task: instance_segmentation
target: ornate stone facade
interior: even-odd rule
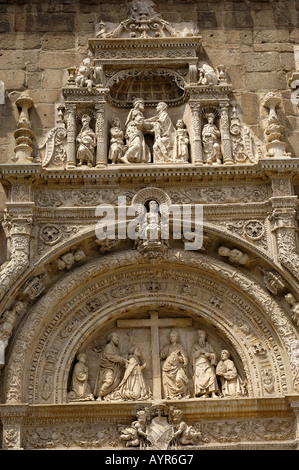
[[[139,449],[156,450],[197,449],[299,449],[299,332],[298,167],[296,131],[289,122],[299,119],[295,94],[297,69],[291,69],[284,89],[265,84],[261,91],[250,92],[259,107],[256,124],[250,125],[250,109],[245,106],[248,89],[244,86],[224,43],[218,51],[210,29],[203,21],[203,2],[190,3],[199,15],[196,22],[182,13],[186,3],[172,5],[172,13],[161,3],[134,1],[113,3],[112,13],[106,8],[109,2],[84,7],[94,30],[86,32],[74,4],[74,14],[81,28],[76,56],[66,63],[67,37],[58,29],[50,56],[62,57],[59,67],[59,100],[49,93],[47,107],[33,85],[8,96],[15,118],[15,127],[10,130],[14,145],[5,144],[6,156],[0,165],[1,182],[5,193],[0,236],[4,250],[0,272],[0,337],[2,449]],[[252,75],[246,57],[252,47],[264,64],[274,55],[263,48],[267,31],[252,28],[259,41],[251,43],[239,26],[246,80]],[[16,24],[28,41],[40,37],[27,32],[26,19],[29,14],[24,6],[24,17],[16,15]],[[51,109],[52,125],[44,125],[41,115]],[[50,80],[51,62],[44,66],[44,78]],[[226,25],[225,34],[236,33],[233,23]],[[291,42],[286,40],[280,51],[290,51]],[[225,30],[213,27],[219,38]],[[135,218],[139,208],[143,217]],[[264,3],[261,12],[270,8]]]

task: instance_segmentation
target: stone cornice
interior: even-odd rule
[[[288,178],[293,178],[298,174],[299,164],[299,158],[285,158],[281,159],[261,159],[257,164],[251,165],[223,165],[207,166],[209,165],[198,166],[190,164],[178,164],[170,166],[166,164],[134,165],[108,165],[104,168],[93,168],[83,169],[77,168],[65,170],[57,169],[58,170],[43,168],[41,164],[0,164],[0,176],[3,181],[9,181],[16,178],[20,179],[30,177],[36,181],[74,181],[81,182],[90,180],[113,183],[117,184],[127,182],[149,183],[170,182],[188,182],[215,181],[222,182],[226,181],[259,180],[265,180],[284,176]]]
[[[167,401],[164,400],[160,403],[180,408],[183,412],[184,416],[189,420],[215,420],[232,418],[236,419],[256,417],[258,412],[260,418],[281,417],[287,417],[291,415],[294,408],[294,403],[298,404],[299,400],[299,395],[294,395],[287,397],[253,398],[223,399],[212,399],[202,400],[194,399]],[[100,418],[103,420],[117,418],[122,418],[126,421],[129,415],[133,417],[137,410],[157,404],[156,402],[148,401],[135,401],[131,402],[89,402],[48,405],[16,404],[12,406],[4,404],[0,405],[0,414],[1,418],[20,416],[25,417],[24,424],[32,422],[38,423],[39,419],[43,421],[48,419],[52,422],[57,420],[66,419],[70,421],[79,419],[84,420]]]

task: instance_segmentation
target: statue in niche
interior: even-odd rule
[[[230,353],[224,349],[221,353],[221,359],[216,368],[216,374],[220,379],[221,384],[222,388],[222,395],[225,397],[236,397],[245,395],[245,389],[244,384],[239,375],[236,368],[234,362],[230,358]]]
[[[202,137],[203,149],[206,159],[206,163],[210,164],[214,162],[221,165],[221,150],[219,141],[220,137],[220,132],[214,122],[215,118],[215,113],[208,113],[206,116],[208,122],[203,126],[202,133]]]
[[[188,378],[184,369],[187,367],[188,361],[187,355],[184,349],[178,341],[179,337],[177,330],[171,330],[169,336],[170,344],[163,348],[160,354],[162,360],[165,360],[162,369],[162,383],[164,394],[164,398],[169,399],[177,399],[190,397],[188,386]]]
[[[186,129],[184,121],[181,119],[179,119],[176,124],[175,137],[175,151],[174,160],[178,162],[188,162],[189,158],[189,137],[187,129]]]
[[[298,326],[299,326],[299,302],[297,302],[294,296],[290,293],[288,293],[285,297],[286,301],[288,302],[291,307],[291,311],[292,317],[293,322]]]
[[[106,396],[106,401],[113,400],[146,400],[151,397],[151,393],[148,389],[145,382],[143,375],[143,371],[146,367],[146,363],[140,365],[141,352],[138,347],[133,347],[129,350],[128,357],[125,372],[123,378],[117,388],[113,392]]]
[[[72,383],[70,392],[68,393],[68,397],[69,401],[87,401],[94,400],[94,396],[91,392],[90,387],[88,383],[89,373],[88,368],[86,365],[86,353],[81,353],[77,355],[77,361],[78,361],[75,365],[73,372],[72,379]]]
[[[159,102],[156,108],[157,113],[154,117],[146,119],[144,122],[147,131],[154,134],[153,157],[154,163],[165,163],[173,161],[174,137],[175,133],[175,129],[172,122],[167,110],[168,106],[165,102]]]
[[[145,141],[143,132],[144,130],[144,101],[141,99],[136,99],[133,103],[133,107],[128,116],[125,125],[126,132],[125,133],[127,149],[121,159],[121,162],[126,163],[146,163],[150,162],[151,158],[150,151]]]
[[[218,83],[218,77],[216,73],[212,67],[205,63],[198,69],[199,75],[198,85],[217,85]]]
[[[146,429],[148,417],[148,414],[146,410],[141,410],[136,413],[137,420],[132,422],[130,427],[125,427],[120,429],[120,440],[125,442],[126,447],[135,447],[139,446],[141,447],[145,447],[147,443],[147,436]]]
[[[108,158],[112,164],[120,163],[125,151],[124,138],[124,134],[121,128],[121,124],[119,118],[115,117],[112,121],[112,124],[110,130],[110,146]]]
[[[171,406],[170,411],[170,415],[172,419],[173,431],[173,438],[170,445],[174,448],[179,447],[182,445],[194,445],[201,441],[201,432],[196,431],[192,426],[187,425],[185,421],[183,421],[183,412],[179,409],[174,409]]]
[[[216,354],[211,344],[206,339],[206,331],[202,330],[197,330],[198,342],[193,345],[191,354],[192,360],[194,388],[194,396],[202,398],[217,398],[219,391],[215,370],[215,366],[217,363]]]
[[[119,350],[118,346],[119,342],[119,338],[116,332],[114,332],[107,336],[107,342],[100,354],[99,367],[99,372],[96,381],[94,394],[98,401],[105,400],[106,396],[116,388],[119,384],[121,377],[121,365],[127,365],[128,361],[119,354]]]
[[[81,119],[82,124],[82,128],[76,139],[78,144],[77,156],[78,162],[79,160],[78,166],[81,166],[86,163],[88,167],[92,167],[94,162],[94,158],[96,143],[96,136],[90,127],[90,119],[91,121],[90,115],[84,114]]]

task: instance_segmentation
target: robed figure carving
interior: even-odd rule
[[[90,167],[92,167],[94,162],[95,149],[96,145],[96,136],[92,129],[91,129],[89,125],[91,119],[89,115],[84,114],[82,117],[82,128],[80,132],[77,137],[78,148],[77,152],[78,166],[85,164]]]
[[[93,400],[94,398],[91,392],[88,382],[89,375],[88,368],[86,364],[86,355],[83,353],[77,355],[78,362],[75,364],[72,376],[72,380],[71,389],[68,395],[69,401],[86,401]]]
[[[107,336],[107,343],[104,347],[100,354],[99,367],[99,371],[95,386],[95,390],[94,394],[98,401],[105,399],[107,394],[113,391],[118,385],[121,379],[121,373],[122,369],[121,365],[127,364],[127,360],[120,355],[118,346],[119,340],[117,333],[114,332]]]
[[[222,388],[222,395],[225,397],[230,397],[245,396],[245,384],[241,379],[238,373],[234,363],[230,358],[230,353],[224,349],[221,353],[221,359],[216,368],[216,373],[219,377],[221,382]]]
[[[177,399],[189,396],[188,383],[188,378],[184,369],[187,367],[188,361],[187,355],[183,347],[178,341],[178,333],[176,330],[172,330],[169,335],[170,343],[161,350],[161,360],[165,359],[162,369],[162,381],[164,396],[167,399]]]
[[[216,359],[216,354],[211,344],[206,339],[206,332],[203,330],[197,330],[198,342],[193,345],[191,354],[192,356],[192,363],[194,375],[193,377],[194,381],[194,393],[195,397],[206,398],[210,397],[214,398],[218,396],[217,394],[219,390],[215,371]]]
[[[153,157],[154,163],[165,163],[173,161],[174,155],[175,133],[175,129],[167,110],[168,108],[167,104],[163,102],[159,102],[156,108],[157,113],[154,117],[146,119],[144,122],[147,131],[154,134]]]
[[[107,396],[107,400],[145,400],[151,397],[151,393],[148,389],[143,376],[143,371],[146,367],[146,363],[140,365],[141,352],[138,347],[133,347],[129,350],[128,359],[126,365],[126,369],[123,377],[120,383],[116,389],[111,393]]]
[[[146,144],[143,131],[144,131],[144,103],[142,99],[136,99],[133,103],[133,107],[129,113],[125,125],[125,133],[127,150],[121,159],[121,162],[126,163],[146,163],[150,162],[151,158],[149,147]]]

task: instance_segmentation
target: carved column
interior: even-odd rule
[[[6,407],[1,410],[1,419],[3,426],[3,450],[23,450],[22,446],[21,437],[21,427],[24,417],[26,416],[28,407],[23,405],[18,407],[16,406],[12,407],[10,406]]]
[[[197,165],[203,165],[203,155],[201,135],[202,126],[200,110],[200,106],[197,102],[196,104],[190,102],[191,112],[191,123],[192,127],[191,132],[192,132],[191,159],[191,163]]]
[[[99,103],[95,106],[96,114],[96,136],[97,140],[96,159],[96,168],[102,168],[106,167],[107,163],[107,142],[105,134],[105,101]]]
[[[230,130],[228,111],[228,107],[229,107],[228,103],[220,103],[220,123],[221,141],[222,145],[223,163],[226,165],[230,165],[234,164],[232,153]]]
[[[76,168],[76,113],[75,115],[76,105],[68,105],[66,110],[67,118],[67,163],[66,168]]]
[[[0,274],[0,297],[3,297],[5,293],[18,278],[21,273],[29,266],[29,255],[31,230],[33,221],[32,214],[34,203],[28,203],[26,208],[24,207],[19,207],[19,204],[15,203],[7,203],[8,212],[6,216],[7,224],[6,229],[9,234],[11,249],[11,255],[10,260],[4,267]]]

